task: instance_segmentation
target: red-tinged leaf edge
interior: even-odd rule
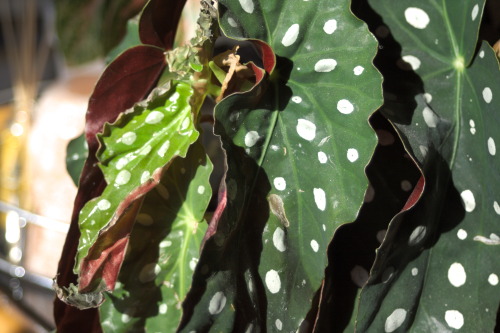
[[[408,210],[412,208],[417,203],[425,189],[425,179],[423,175],[422,175],[415,186],[406,203],[401,212],[407,211]]]
[[[152,0],[148,2],[143,11],[139,23],[139,35],[142,43],[159,47],[163,49],[168,50],[172,48],[178,23],[186,0],[167,1],[163,0]]]
[[[113,291],[125,254],[131,231],[135,222],[137,214],[142,204],[142,200],[136,198],[141,194],[146,193],[157,184],[149,181],[147,190],[138,189],[122,202],[118,208],[115,216],[119,216],[107,229],[100,234],[101,241],[91,247],[87,256],[82,263],[80,269],[81,273],[78,286],[80,294],[98,289],[99,293],[102,290]]]
[[[355,317],[358,294],[365,282],[363,272],[368,279],[368,271],[375,259],[376,249],[380,246],[381,238],[389,223],[397,214],[412,207],[420,199],[425,182],[421,171],[415,161],[407,154],[402,141],[392,123],[378,111],[370,117],[370,123],[376,132],[379,140],[377,147],[365,171],[371,184],[365,194],[364,203],[355,221],[345,225],[338,229],[328,248],[328,257],[329,263],[325,271],[325,281],[320,291],[319,310],[315,318],[313,332],[349,332]],[[408,193],[406,189],[400,188],[402,179],[414,184],[412,193]],[[380,193],[381,188],[392,189],[388,192]],[[388,166],[387,160],[392,161]]]
[[[254,89],[255,87],[259,85],[266,75],[266,74],[270,76],[276,65],[276,57],[271,47],[265,42],[258,40],[248,40],[253,43],[260,54],[264,68],[261,68],[252,62],[248,63],[255,75],[255,83],[250,90]],[[221,181],[218,197],[218,205],[209,223],[209,226],[203,239],[201,249],[202,249],[207,240],[216,233],[218,222],[227,204],[227,194],[225,174]]]
[[[98,148],[97,133],[101,131],[105,122],[113,122],[119,114],[144,98],[154,87],[166,65],[162,50],[149,46],[138,46],[126,51],[107,67],[97,84],[90,99],[87,114],[86,137],[89,148],[89,156],[82,171],[79,190],[75,199],[71,223],[58,267],[58,274],[55,280],[56,285],[67,286],[76,282],[77,277],[73,272],[74,260],[80,235],[78,224],[79,212],[86,202],[101,194],[106,185],[101,171],[97,166],[97,159],[95,155]],[[79,327],[84,332],[99,332],[100,330],[97,310],[87,310],[83,312],[64,303],[56,298],[54,306],[54,314],[58,332],[64,332]]]

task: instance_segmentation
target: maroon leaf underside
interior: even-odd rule
[[[105,123],[114,121],[120,113],[130,108],[136,103],[144,99],[154,87],[166,65],[164,59],[163,50],[146,45],[142,45],[128,50],[121,55],[106,69],[95,88],[90,100],[87,115],[86,136],[89,147],[89,157],[86,162],[81,175],[79,190],[75,199],[71,222],[58,267],[58,273],[56,279],[58,286],[66,286],[77,281],[77,277],[73,272],[78,242],[80,235],[78,224],[79,211],[91,199],[101,194],[106,185],[102,172],[97,166],[97,159],[95,155],[99,147],[96,137],[97,133],[101,132]],[[148,22],[152,25],[142,23],[140,30],[141,40],[166,49],[172,48],[177,24],[185,1],[176,1],[175,10],[156,10],[161,4],[166,5],[165,1],[152,0],[146,7],[147,11],[141,22]],[[101,332],[97,309],[80,310],[68,305],[56,298],[54,302],[54,316],[58,332]],[[112,250],[123,254],[124,248],[117,245]],[[157,43],[154,36],[169,36],[162,39],[162,43]],[[151,15],[151,9],[155,14]]]

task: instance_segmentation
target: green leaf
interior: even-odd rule
[[[395,101],[387,101],[383,111],[393,121],[406,142],[407,146],[421,165],[426,179],[424,195],[415,207],[396,216],[390,225],[385,240],[378,252],[368,285],[362,292],[357,329],[363,331],[412,332],[445,332],[459,330],[466,332],[493,332],[500,296],[498,284],[500,247],[493,245],[497,243],[500,194],[499,160],[496,145],[499,141],[500,74],[498,62],[491,48],[484,42],[476,54],[476,42],[484,1],[442,2],[420,1],[418,5],[410,1],[371,1],[374,8],[382,17],[400,46],[399,51],[410,67],[399,61],[400,71],[388,67],[384,73],[389,88],[398,85],[414,87],[414,108],[397,108],[400,96],[396,90],[389,90]],[[402,70],[415,70],[418,77],[406,74]],[[393,52],[389,43],[384,45],[384,52]]]
[[[199,264],[208,270],[195,272],[192,294],[185,302],[185,314],[182,330],[186,332],[208,327],[215,331],[276,330],[295,331],[299,326],[310,327],[315,323],[302,322],[312,305],[314,295],[321,286],[327,259],[327,248],[337,227],[354,220],[361,205],[367,185],[364,169],[371,157],[376,143],[376,138],[366,119],[381,103],[380,74],[370,65],[377,46],[365,25],[351,14],[347,2],[333,3],[328,1],[292,2],[268,1],[219,1],[221,27],[229,37],[259,39],[269,44],[276,53],[276,66],[273,70],[273,56],[266,45],[256,42],[256,46],[262,51],[264,67],[268,73],[249,93],[229,95],[217,105],[215,132],[220,135],[227,155],[228,171],[226,177],[227,205],[218,223],[217,232],[206,244]]]
[[[190,148],[186,158],[176,158],[165,173],[156,189],[147,194],[133,230],[125,259],[114,291],[107,293],[106,300],[100,308],[100,318],[104,332],[137,332],[145,330],[148,332],[174,332],[181,318],[180,304],[184,298],[191,284],[191,277],[198,261],[201,242],[207,227],[204,214],[211,197],[211,190],[209,182],[212,166],[201,145],[198,141]]]
[[[87,203],[82,210],[79,223],[81,234],[75,268],[75,273],[79,272],[82,261],[87,255],[91,246],[94,246],[100,231],[113,225],[128,207],[136,192],[143,187],[159,182],[162,170],[166,164],[176,156],[185,156],[189,146],[197,139],[198,133],[194,127],[189,101],[193,90],[187,83],[178,82],[173,84],[171,88],[160,91],[147,102],[136,106],[133,111],[122,114],[113,125],[106,125],[103,134],[99,136],[101,145],[98,155],[100,165],[108,185],[100,197],[94,199]],[[139,175],[135,170],[142,170]],[[123,200],[133,197],[127,201]]]
[[[68,172],[76,186],[78,186],[80,177],[86,160],[88,155],[88,147],[84,133],[78,137],[70,141],[67,147],[66,158],[66,167]]]
[[[366,170],[370,185],[365,194],[365,199],[355,223],[345,225],[338,229],[330,246],[328,255],[329,263],[326,272],[324,286],[322,290],[320,312],[315,326],[317,332],[354,332],[359,296],[362,288],[369,278],[369,271],[375,259],[376,250],[385,237],[388,225],[391,220],[404,206],[413,190],[418,183],[421,174],[413,161],[407,154],[400,139],[391,124],[377,111],[370,119],[370,124],[376,131],[379,141],[372,159]]]

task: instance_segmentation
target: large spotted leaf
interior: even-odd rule
[[[366,170],[370,185],[365,195],[364,203],[355,222],[341,227],[337,231],[328,251],[329,264],[326,270],[324,286],[322,291],[320,311],[316,325],[317,332],[355,332],[355,323],[360,292],[369,278],[369,272],[375,258],[377,248],[384,239],[388,224],[391,220],[405,205],[413,189],[417,186],[421,174],[412,160],[405,151],[402,143],[391,124],[377,111],[370,119],[370,124],[376,131],[379,142],[372,159]]]
[[[107,301],[100,308],[101,324],[104,332],[137,332],[146,329],[147,332],[174,332],[181,317],[180,305],[190,287],[192,275],[198,261],[201,242],[207,226],[204,215],[211,196],[209,177],[212,170],[212,166],[199,142],[191,146],[186,158],[176,158],[163,176],[159,185],[146,195],[130,240],[126,256],[114,291],[106,294]]]
[[[238,39],[252,38],[266,42],[276,53],[276,64],[267,46],[260,42],[255,43],[264,55],[262,61],[267,74],[250,92],[227,96],[215,109],[215,132],[220,135],[227,157],[228,170],[225,178],[226,206],[217,222],[217,231],[204,248],[200,261],[200,268],[195,273],[193,288],[185,303],[183,331],[204,330],[209,326],[214,331],[290,331],[313,324],[307,316],[315,294],[321,285],[327,260],[327,248],[337,226],[354,220],[361,205],[367,185],[364,169],[372,154],[376,143],[375,132],[369,127],[368,117],[381,103],[380,76],[370,64],[377,46],[363,23],[351,14],[348,1],[249,1],[219,1],[220,23],[227,36]]]
[[[123,113],[114,124],[105,126],[104,133],[100,136],[101,148],[98,153],[100,165],[108,185],[100,196],[88,202],[81,211],[79,221],[81,234],[75,266],[75,273],[80,273],[79,289],[87,291],[97,288],[96,284],[102,277],[107,289],[112,288],[114,283],[112,274],[117,275],[120,262],[119,258],[126,243],[127,228],[133,226],[134,212],[139,204],[138,199],[154,187],[159,181],[164,168],[176,156],[185,156],[189,147],[199,135],[194,126],[189,101],[193,91],[187,83],[175,82],[170,89],[160,90],[144,103],[136,106],[132,111]],[[108,263],[111,267],[112,273],[105,268]],[[124,243],[119,243],[119,239]]]
[[[484,42],[476,52],[476,40],[484,1],[421,1],[417,3],[410,1],[369,1],[393,34],[387,37],[387,28],[379,27],[384,59],[395,59],[395,65],[380,67],[386,79],[387,97],[383,111],[394,123],[406,142],[407,149],[411,151],[421,165],[426,179],[425,191],[419,203],[412,209],[396,216],[391,223],[384,241],[378,252],[368,285],[361,294],[357,328],[360,331],[413,332],[448,332],[459,330],[466,332],[493,332],[500,298],[498,279],[500,272],[498,229],[500,193],[499,161],[496,146],[500,140],[498,129],[500,125],[500,74],[498,62],[491,48]],[[413,92],[410,100],[400,93],[397,86]],[[396,61],[394,55],[400,53],[402,58]],[[392,35],[399,46],[392,43]]]

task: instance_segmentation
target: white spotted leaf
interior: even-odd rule
[[[115,290],[105,294],[106,301],[99,309],[101,325],[104,332],[129,332],[144,329],[149,332],[172,332],[177,328],[182,313],[180,306],[190,286],[193,273],[197,266],[201,242],[207,229],[207,223],[203,218],[211,196],[209,180],[212,169],[212,165],[199,141],[190,147],[186,157],[175,159],[163,176],[159,186],[169,190],[169,196],[166,200],[164,191],[156,189],[146,194],[130,239],[129,247],[118,278]],[[197,191],[200,185],[208,189],[201,194]]]
[[[210,268],[206,273],[196,272],[192,290],[186,301],[182,330],[186,332],[210,329],[214,331],[245,331],[250,324],[257,331],[296,331],[313,305],[314,295],[321,286],[327,261],[327,249],[336,229],[343,224],[354,220],[361,206],[368,183],[364,171],[376,145],[376,137],[367,120],[381,103],[381,78],[371,63],[376,51],[376,44],[363,22],[351,14],[348,1],[219,0],[219,16],[221,27],[226,35],[237,40],[254,39],[267,43],[268,47],[256,41],[254,45],[266,56],[254,62],[263,62],[263,78],[249,91],[227,96],[215,107],[215,133],[220,135],[227,158],[227,172],[225,176],[226,206],[217,222],[217,232],[207,242],[199,262]],[[227,306],[215,315],[209,311],[211,298],[218,292],[224,292]]]
[[[101,146],[97,154],[107,185],[102,194],[98,197],[88,202],[81,211],[79,223],[81,233],[74,271],[80,273],[82,263],[91,249],[99,252],[106,248],[107,241],[105,236],[98,242],[101,231],[105,228],[108,229],[116,224],[123,214],[128,213],[128,206],[152,188],[159,182],[162,170],[171,160],[178,156],[184,157],[190,145],[195,141],[199,134],[194,128],[191,108],[189,103],[192,93],[192,88],[185,82],[174,82],[169,89],[161,88],[153,92],[150,99],[137,105],[129,112],[123,113],[114,124],[105,126],[103,134],[99,135]],[[150,177],[140,177],[139,173],[147,172]],[[79,279],[81,286],[86,280]]]
[[[454,330],[490,332],[494,330],[500,294],[488,280],[489,275],[500,273],[499,248],[493,239],[498,232],[498,214],[495,210],[495,199],[500,197],[500,162],[491,141],[499,143],[498,129],[500,125],[500,74],[498,61],[490,45],[476,41],[485,1],[477,0],[461,2],[445,1],[438,3],[431,1],[368,1],[390,30],[394,39],[381,37],[380,69],[385,78],[386,100],[381,112],[392,121],[405,143],[406,148],[420,166],[425,177],[424,191],[418,203],[410,210],[404,210],[392,220],[373,265],[368,285],[362,290],[357,319],[357,331],[380,331],[397,326],[400,332],[429,332]],[[391,315],[396,309],[404,309],[409,315],[404,320],[390,321]],[[402,56],[411,62],[410,68],[397,60],[392,65],[382,62]],[[371,19],[371,28],[377,29],[376,19]],[[389,269],[392,273],[389,278],[386,273]]]

